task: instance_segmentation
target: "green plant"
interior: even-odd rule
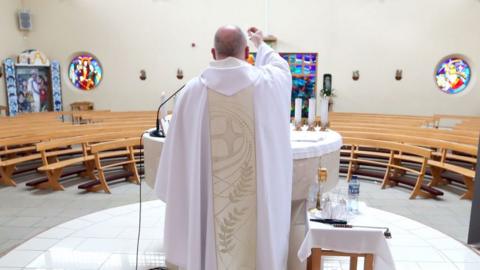
[[[332,89],[321,89],[320,92],[320,96],[323,97],[334,97],[336,96],[334,92],[336,90]]]

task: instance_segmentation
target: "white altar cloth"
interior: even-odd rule
[[[374,270],[395,270],[395,265],[389,247],[388,242],[383,233],[385,230],[378,229],[356,228],[335,228],[331,225],[308,221],[308,231],[305,238],[298,251],[298,258],[303,262],[310,256],[312,247],[351,253],[369,253],[374,254]],[[352,216],[348,223],[352,225],[386,227],[389,225],[383,223],[378,217],[383,216],[383,211],[368,207],[362,204],[360,209],[362,213]],[[391,233],[395,237],[394,232]]]
[[[294,162],[293,175],[293,189],[292,200],[307,199],[309,186],[317,180],[317,169],[320,167],[326,167],[328,171],[328,177],[325,192],[334,187],[338,183],[339,160],[339,151],[342,145],[342,138],[337,132],[329,130],[325,132],[316,132],[321,139],[315,142],[309,141],[300,141],[303,133],[314,133],[303,131],[298,132],[294,131],[295,135],[291,134],[294,141],[291,141]],[[148,185],[153,188],[155,184],[155,179],[161,151],[165,138],[156,138],[146,134],[144,138],[145,170],[145,180]]]

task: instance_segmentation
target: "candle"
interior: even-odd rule
[[[302,113],[302,99],[300,98],[296,98],[295,101],[295,116],[294,121],[296,126],[297,125],[301,123]]]
[[[309,101],[308,122],[309,127],[310,126],[314,125],[316,113],[316,99],[314,98],[310,98]]]

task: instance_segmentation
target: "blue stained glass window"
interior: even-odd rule
[[[440,90],[446,93],[451,94],[456,94],[461,92],[465,90],[470,82],[471,76],[471,71],[470,67],[466,61],[460,58],[456,57],[452,57],[447,59],[441,63],[438,67],[436,71],[436,83]]]
[[[72,60],[69,67],[69,78],[73,85],[79,89],[87,91],[95,88],[99,84],[103,77],[103,71],[98,60],[89,54],[83,54],[75,57]]]

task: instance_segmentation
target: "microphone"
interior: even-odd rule
[[[159,118],[160,111],[163,106],[172,98],[178,94],[186,85],[185,83],[183,86],[182,86],[164,101],[160,104],[157,111],[156,124],[156,129],[150,132],[150,136],[155,137],[165,138],[165,133],[163,127]]]

